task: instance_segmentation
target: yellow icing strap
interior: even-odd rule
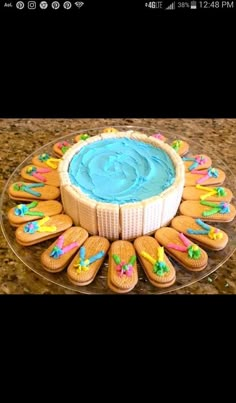
[[[57,227],[55,226],[40,226],[38,230],[38,232],[52,232],[56,231]]]
[[[50,220],[50,217],[47,216],[42,219],[37,221],[30,222],[25,225],[23,230],[24,230],[25,233],[30,233],[32,234],[36,232],[53,232],[57,230],[57,227],[55,226],[44,226],[44,224]]]
[[[153,265],[155,265],[156,261],[156,260],[147,253],[145,251],[141,251],[141,256],[142,256],[147,260]]]
[[[54,158],[50,158],[46,161],[45,162],[46,164],[53,169],[57,169],[58,165],[61,160],[59,159]]]
[[[158,247],[157,251],[158,261],[159,262],[163,262],[164,260],[164,247]]]
[[[214,195],[221,196],[225,196],[226,194],[226,192],[224,188],[222,187],[218,187],[212,188],[204,186],[198,185],[197,183],[196,188],[202,190],[209,192],[207,194],[203,195],[200,196],[200,200],[202,200],[202,201]]]

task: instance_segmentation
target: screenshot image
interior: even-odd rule
[[[0,125],[0,295],[26,294],[97,295],[135,295],[147,296],[176,295],[236,294],[236,116],[234,108],[234,64],[232,60],[235,38],[235,1],[106,1],[0,0],[0,33],[2,41]]]
[[[235,140],[236,119],[230,119],[71,119],[14,119],[0,119],[0,132],[6,146],[0,150],[1,218],[1,249],[0,292],[8,294],[22,293],[51,294],[161,294],[165,293],[188,294],[234,294],[236,290],[235,252],[236,246],[236,212],[235,195],[236,191]]]

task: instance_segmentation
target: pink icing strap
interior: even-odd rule
[[[183,242],[184,246],[183,245],[179,245],[171,243],[168,244],[167,247],[173,249],[178,250],[182,252],[186,252],[188,248],[191,244],[191,242],[185,237],[183,233],[180,233],[179,236],[180,240]]]
[[[64,247],[63,246],[65,240],[63,235],[61,235],[58,239],[58,240],[56,244],[57,247],[61,249],[62,249],[63,254],[67,252],[68,252],[73,249],[73,248],[78,246],[78,242],[73,242],[70,244]]]
[[[31,167],[29,167],[26,172],[30,175],[31,175],[43,182],[47,181],[46,180],[46,178],[42,175],[40,174],[45,173],[51,172],[51,169],[47,168]]]

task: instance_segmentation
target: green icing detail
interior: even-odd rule
[[[136,261],[136,256],[135,255],[131,256],[131,257],[128,264],[133,266]]]
[[[188,247],[188,256],[191,258],[196,260],[200,258],[201,254],[201,250],[200,249],[197,245],[194,244]]]
[[[170,271],[170,270],[165,263],[166,262],[156,262],[153,267],[153,272],[157,275],[161,277],[166,273]]]
[[[115,254],[112,255],[112,256],[116,264],[119,265],[121,262],[121,260],[119,256]]]

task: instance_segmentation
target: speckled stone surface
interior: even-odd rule
[[[151,126],[162,132],[176,133],[178,137],[183,136],[198,143],[201,150],[211,150],[209,156],[218,154],[223,162],[227,164],[236,177],[236,119],[131,119],[9,119],[0,119],[1,148],[0,153],[0,192],[2,192],[5,183],[14,170],[28,155],[49,142],[57,139],[63,135],[69,134],[73,131],[115,125],[133,125],[146,127]],[[0,237],[0,294],[73,294],[74,292],[60,287],[39,277],[27,268],[12,252],[1,232]],[[177,294],[236,294],[236,252],[222,266],[209,277],[204,279],[199,282],[175,292]]]

